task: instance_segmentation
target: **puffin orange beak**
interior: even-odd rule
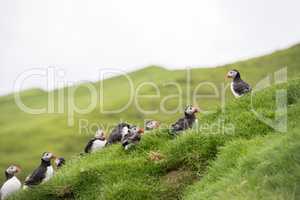
[[[22,171],[20,166],[16,166],[17,170],[17,173],[20,173]]]
[[[200,108],[196,107],[194,107],[194,113],[196,113],[200,112]]]
[[[227,80],[233,77],[228,74],[225,76],[225,80]]]
[[[156,128],[159,128],[160,127],[160,123],[158,121],[156,124]]]
[[[140,128],[138,132],[139,134],[143,134],[144,133],[144,129],[142,128]]]
[[[52,155],[51,159],[56,159],[57,157],[58,156]]]

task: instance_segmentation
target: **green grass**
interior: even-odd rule
[[[0,167],[4,170],[9,163],[17,163],[23,167],[22,180],[39,162],[40,154],[45,151],[52,151],[67,158],[68,164],[52,181],[31,191],[18,194],[14,199],[151,199],[190,199],[197,198],[212,199],[224,196],[232,199],[233,192],[240,184],[238,177],[242,177],[247,183],[244,188],[240,188],[238,199],[243,199],[254,194],[259,194],[258,198],[269,199],[261,195],[272,193],[276,196],[283,198],[287,192],[289,196],[291,192],[283,187],[298,181],[296,173],[299,162],[295,160],[287,160],[292,164],[284,167],[286,156],[296,154],[298,122],[300,107],[298,103],[300,96],[300,81],[291,81],[287,83],[254,95],[253,105],[256,110],[268,117],[274,117],[275,91],[279,88],[288,88],[288,134],[278,134],[271,128],[257,119],[250,110],[251,100],[249,95],[239,100],[233,99],[228,88],[226,92],[226,101],[225,114],[220,111],[221,97],[197,99],[194,103],[199,104],[202,109],[216,112],[209,115],[203,114],[199,116],[201,124],[217,124],[220,119],[226,124],[235,126],[234,132],[219,133],[217,129],[197,131],[193,130],[174,139],[164,131],[152,133],[144,136],[141,143],[134,149],[129,152],[124,152],[118,144],[92,155],[83,157],[76,156],[81,152],[87,140],[94,131],[89,131],[81,134],[78,125],[79,119],[88,119],[90,123],[99,123],[110,126],[122,119],[134,123],[143,124],[143,119],[155,118],[169,124],[181,115],[179,111],[174,114],[165,114],[160,110],[155,114],[146,115],[137,111],[134,102],[126,110],[119,114],[103,114],[99,112],[100,104],[91,113],[84,115],[75,114],[74,126],[68,127],[66,113],[60,114],[50,114],[32,115],[22,112],[15,104],[12,96],[0,97],[0,112],[6,114],[0,115],[0,149]],[[183,90],[183,96],[193,92],[198,84],[205,81],[210,81],[218,86],[218,92],[224,83],[224,76],[228,70],[234,67],[240,70],[244,79],[254,86],[259,80],[284,66],[288,67],[288,79],[298,78],[300,71],[300,46],[297,45],[286,50],[279,51],[269,55],[216,68],[204,69],[191,69],[191,88],[186,90],[186,71],[182,70],[171,71],[157,67],[150,67],[129,74],[133,81],[135,87],[145,81],[151,81],[157,84],[161,91],[161,98],[140,100],[144,109],[159,107],[162,98],[177,92],[176,88],[164,85],[170,81],[176,81]],[[104,108],[108,109],[121,107],[127,99],[129,89],[126,85],[126,80],[121,77],[115,77],[101,82],[104,86]],[[48,93],[38,90],[30,90],[21,94],[25,104],[37,107],[46,105]],[[283,167],[283,171],[279,171],[278,180],[270,180],[270,185],[275,184],[278,188],[265,185],[261,175],[266,169],[256,167],[262,165],[264,160],[279,167]],[[74,99],[79,106],[88,105],[89,99],[83,84],[78,90]],[[285,179],[285,169],[294,170],[295,180]],[[178,106],[179,101],[175,99],[166,102],[167,108],[174,108]],[[149,157],[154,151],[163,157],[160,161],[152,161]],[[202,94],[209,94],[213,92],[209,87],[203,87],[197,93]],[[153,88],[146,87],[140,91],[145,94],[154,94]],[[287,149],[280,154],[283,144],[296,147]],[[180,105],[182,109],[188,101],[185,97]],[[276,164],[277,154],[282,165]],[[57,95],[61,90],[53,92],[57,101]],[[256,161],[253,157],[259,154],[260,158]],[[260,185],[262,189],[254,188],[255,184]],[[95,87],[100,88],[99,83],[94,83]],[[67,104],[67,93],[63,102]],[[235,165],[241,162],[241,166]],[[243,153],[248,150],[249,154]]]
[[[300,137],[299,128],[284,135],[273,134],[266,137],[261,137],[250,140],[237,140],[228,144],[221,150],[221,154],[208,170],[207,175],[204,179],[187,189],[184,199],[190,200],[199,199],[238,199],[242,200],[249,199],[268,199],[272,200],[276,199],[291,200],[300,198],[300,189],[299,185],[300,179],[300,158],[299,154],[300,150],[300,146],[299,141]]]
[[[140,144],[129,152],[125,152],[120,145],[114,145],[95,154],[82,157],[76,157],[49,182],[31,191],[22,192],[12,199],[113,199],[239,199],[291,199],[298,196],[300,178],[299,174],[300,160],[299,154],[300,146],[298,140],[300,136],[298,130],[300,129],[299,122],[300,104],[299,100],[300,94],[300,80],[295,80],[283,85],[277,86],[257,94],[256,98],[262,103],[256,105],[262,112],[272,112],[271,105],[275,103],[275,97],[277,89],[286,88],[289,94],[288,116],[291,122],[288,126],[288,133],[278,133],[262,122],[256,121],[244,113],[252,112],[247,108],[251,100],[249,95],[238,101],[233,101],[227,105],[229,109],[226,113],[226,123],[232,123],[236,128],[235,133],[229,135],[220,133],[208,133],[197,130],[191,130],[175,138],[169,136],[167,132],[157,131],[144,136]],[[223,116],[219,112],[207,117],[207,122],[214,123],[216,118]],[[150,155],[154,152],[158,153],[162,158],[156,161],[151,160]],[[236,116],[237,109],[244,118]],[[259,131],[256,127],[260,127]]]

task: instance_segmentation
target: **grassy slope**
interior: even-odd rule
[[[12,96],[0,97],[0,112],[6,114],[0,115],[0,139],[0,166],[2,170],[11,162],[19,164],[23,167],[22,180],[38,163],[41,152],[48,150],[65,156],[69,159],[81,151],[89,135],[85,134],[79,134],[78,125],[78,120],[82,118],[87,119],[91,122],[96,122],[110,125],[121,119],[141,124],[143,118],[155,118],[169,123],[179,116],[179,112],[167,115],[161,112],[151,115],[144,115],[138,112],[133,103],[126,111],[119,114],[102,115],[98,108],[88,115],[75,115],[75,127],[68,127],[66,114],[55,114],[31,115],[21,112],[15,104]],[[107,150],[105,156],[96,154],[90,158],[92,162],[91,169],[97,161],[103,161],[102,156],[109,160],[110,156],[119,156],[120,160],[111,165],[115,167],[120,167],[126,165],[130,166],[137,165],[131,170],[141,172],[136,174],[138,178],[143,172],[144,167],[149,170],[149,175],[140,176],[148,178],[147,191],[157,191],[157,196],[166,195],[170,198],[175,198],[182,192],[181,188],[199,179],[199,170],[201,176],[209,160],[215,158],[218,146],[223,144],[225,139],[195,135],[184,136],[180,139],[172,140],[165,134],[160,134],[156,137],[145,137],[144,141],[134,154],[126,154],[116,147],[114,151]],[[300,68],[300,45],[285,50],[276,52],[270,55],[245,61],[222,67],[210,69],[192,69],[191,93],[199,82],[211,80],[218,85],[224,83],[224,75],[231,67],[241,69],[246,80],[253,85],[262,78],[284,66],[288,66],[288,75],[291,79],[299,76]],[[177,91],[172,87],[167,87],[163,84],[170,81],[178,82],[186,94],[186,72],[181,70],[171,71],[155,67],[150,67],[130,74],[135,86],[144,81],[152,81],[158,84],[161,90],[162,97]],[[126,93],[126,80],[120,77],[116,77],[104,81],[105,95],[105,108],[116,108],[123,104],[128,97]],[[37,108],[47,104],[47,93],[39,90],[32,90],[21,93],[26,104]],[[168,158],[167,161],[150,164],[146,156],[151,149],[158,150]],[[234,119],[237,124],[237,132],[244,136],[244,130],[248,130],[247,136],[253,131],[245,128],[253,121],[240,121],[252,114],[245,112],[240,118]],[[204,109],[216,108],[220,104],[220,99],[201,99],[198,103]],[[75,99],[76,103],[82,106],[88,103],[88,93],[82,88],[77,91]],[[143,99],[143,108],[158,107],[160,99]],[[272,130],[263,124],[251,128],[255,130],[265,129],[258,134],[265,134]],[[115,185],[116,188],[127,189],[126,183],[131,185],[135,182],[129,181],[125,176],[123,185],[119,183]],[[104,163],[103,168],[97,170],[106,172],[107,177],[119,177],[118,171],[113,175],[103,169],[110,167]],[[75,181],[70,177],[77,178],[72,175],[61,180],[61,185],[65,185],[65,181],[71,183]],[[174,100],[166,103],[171,108],[176,107],[178,102]],[[84,169],[88,166],[85,160],[76,160]],[[199,93],[204,94],[212,91],[206,88],[202,88]],[[151,94],[153,90],[145,88],[142,92],[146,94]],[[182,158],[178,161],[176,157],[178,152],[182,153]],[[215,117],[209,116],[202,119],[209,121]],[[123,163],[128,157],[137,159]],[[104,193],[115,198],[114,192]],[[99,181],[95,180],[95,187],[99,188]],[[77,191],[83,195],[84,188]],[[182,148],[182,143],[187,145],[186,149]],[[72,174],[72,170],[68,169],[66,173]],[[93,181],[89,180],[88,185],[93,185]],[[106,180],[110,186],[115,184]],[[202,144],[207,144],[207,148],[203,148]],[[238,109],[232,111],[240,114]],[[139,180],[136,187],[140,188]],[[141,194],[147,195],[142,189]],[[99,88],[99,82],[94,84]],[[58,91],[54,91],[56,98]],[[193,162],[196,158],[200,162]],[[114,91],[118,91],[118,97]],[[186,102],[182,102],[182,108]],[[268,110],[266,114],[271,115]],[[78,182],[78,187],[82,186]],[[103,186],[109,187],[105,183]],[[73,170],[76,172],[76,166]],[[56,185],[57,181],[52,183]]]
[[[299,141],[300,135],[300,127],[299,123],[300,105],[299,99],[300,91],[300,80],[289,83],[288,90],[288,100],[289,104],[288,109],[288,132],[284,134],[272,131],[268,132],[258,123],[251,120],[243,120],[244,125],[243,130],[242,137],[235,139],[222,147],[217,160],[212,162],[202,180],[191,186],[185,192],[184,199],[190,200],[199,199],[238,199],[242,200],[247,199],[277,199],[292,200],[300,198],[300,189],[299,185],[300,179],[300,158],[299,154],[300,150],[300,145]],[[268,101],[273,98],[265,98],[270,95],[268,91],[265,95],[260,96],[261,104],[266,107],[270,107]],[[263,112],[268,113],[269,108],[261,110]],[[246,134],[252,132],[253,138]],[[230,120],[234,120],[229,115]],[[268,134],[262,137],[262,135]]]
[[[164,132],[154,132],[145,136],[137,148],[125,153],[119,145],[115,145],[95,154],[79,158],[74,158],[52,181],[33,190],[18,194],[14,199],[93,199],[230,199],[288,199],[299,198],[299,184],[300,179],[299,172],[300,163],[299,156],[300,146],[298,140],[300,127],[299,123],[300,105],[300,79],[278,87],[288,89],[288,114],[289,120],[288,133],[277,133],[260,121],[255,121],[255,117],[249,114],[250,96],[228,104],[226,112],[226,123],[232,123],[236,127],[235,134],[225,135],[221,133],[209,134],[192,130],[174,139]],[[273,107],[275,101],[276,87],[257,94],[255,98],[259,100],[254,106],[263,113],[274,114]],[[218,112],[206,118],[206,122],[213,123],[223,115]],[[157,161],[151,160],[152,151],[161,154],[161,159]],[[238,111],[241,117],[235,117]],[[192,185],[187,189],[187,185]]]
[[[0,170],[2,171],[11,163],[17,163],[23,167],[22,180],[38,163],[41,152],[48,151],[52,151],[69,159],[73,155],[81,152],[86,141],[94,131],[79,131],[79,119],[88,119],[90,124],[95,123],[104,125],[107,130],[115,123],[121,119],[134,123],[143,124],[143,119],[155,118],[166,123],[174,121],[177,117],[181,115],[179,111],[174,114],[165,114],[160,110],[155,114],[144,115],[136,109],[134,102],[124,111],[118,114],[102,114],[99,110],[100,105],[90,113],[85,115],[75,114],[75,125],[71,127],[67,125],[67,110],[62,114],[49,114],[33,115],[22,112],[16,105],[12,94],[4,97],[0,97],[0,127],[1,125],[0,134]],[[262,78],[274,72],[284,66],[288,66],[288,75],[290,79],[299,76],[300,70],[300,44],[296,46],[265,56],[231,64],[227,66],[205,69],[192,69],[191,74],[191,85],[190,89],[186,88],[186,71],[182,70],[171,71],[157,67],[150,67],[129,74],[133,81],[135,87],[142,82],[149,81],[153,82],[159,86],[161,93],[161,98],[141,99],[142,109],[155,108],[159,108],[161,99],[169,95],[178,93],[177,89],[173,86],[167,86],[164,84],[173,81],[177,82],[183,91],[183,97],[184,101],[180,103],[176,98],[165,102],[166,108],[184,107],[187,101],[186,97],[187,93],[193,93],[195,88],[198,84],[209,80],[217,86],[219,91],[224,81],[224,75],[229,69],[234,68],[241,69],[245,80],[254,85]],[[103,105],[105,109],[118,108],[122,107],[128,99],[129,86],[125,78],[119,77],[115,77],[100,83],[93,83],[99,90],[100,84],[104,84],[104,101]],[[40,90],[31,90],[20,93],[25,104],[34,108],[39,108],[47,105],[47,97],[48,93]],[[80,86],[75,95],[73,100],[80,106],[86,106],[89,102],[89,95],[83,85]],[[195,100],[203,109],[208,110],[217,108],[221,101],[220,98],[204,98]],[[58,103],[58,92],[64,92],[65,99],[62,102],[65,106],[68,102],[67,89],[54,91],[56,106]],[[213,92],[212,88],[205,87],[201,87],[197,94],[205,94]],[[153,88],[145,87],[139,92],[145,94],[154,94]],[[233,97],[230,93],[227,88],[227,100]],[[0,182],[4,179],[1,175]]]
[[[251,199],[268,199],[272,200],[276,199],[289,200],[300,199],[299,187],[300,175],[300,160],[299,153],[300,149],[299,138],[300,140],[299,128],[285,135],[272,135],[262,138],[257,138],[250,140],[238,140],[231,143],[222,149],[221,153],[217,161],[213,163],[204,179],[200,182],[187,189],[185,199],[189,200],[200,199],[238,199],[242,200]]]

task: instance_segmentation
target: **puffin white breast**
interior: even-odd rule
[[[1,200],[3,200],[7,198],[7,197],[21,189],[22,184],[21,183],[18,178],[14,176],[15,177],[13,177],[5,182],[1,188],[0,192]]]
[[[237,91],[235,91],[233,86],[234,82],[232,82],[231,85],[231,90],[234,96],[237,98],[238,98],[242,96],[237,93],[235,92]]]
[[[51,179],[54,175],[54,170],[52,166],[48,166],[47,169],[44,180],[42,181],[45,182]]]
[[[95,140],[93,143],[92,147],[91,148],[91,152],[94,152],[100,149],[104,148],[107,142],[106,140],[101,141],[103,140]]]

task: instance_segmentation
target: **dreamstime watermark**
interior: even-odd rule
[[[70,82],[65,79],[65,71],[52,67],[47,68],[34,68],[21,73],[17,78],[14,85],[15,95],[15,102],[19,108],[24,112],[35,115],[42,114],[52,114],[56,113],[61,114],[66,113],[69,127],[75,125],[76,114],[81,115],[85,115],[94,112],[105,115],[118,114],[125,112],[133,106],[136,110],[144,116],[156,114],[161,114],[172,115],[182,111],[186,104],[190,104],[201,105],[201,102],[205,99],[220,103],[222,112],[225,112],[226,98],[226,92],[230,87],[230,83],[225,83],[217,84],[209,80],[200,82],[196,84],[192,82],[191,75],[191,69],[187,68],[185,71],[185,78],[184,82],[165,80],[158,83],[154,81],[138,81],[138,77],[132,77],[122,70],[108,69],[99,70],[99,82],[95,83],[85,82],[82,84]],[[256,92],[271,86],[271,74],[260,81],[253,88],[251,96],[251,111],[259,120],[277,130],[283,132],[287,131],[287,93],[286,89],[277,89],[276,94],[275,119],[268,118],[255,109],[254,103]],[[28,79],[37,79],[44,82],[47,86],[48,91],[47,106],[39,108],[34,108],[24,102],[19,92]],[[283,83],[287,81],[287,68],[284,68],[274,73],[274,84]],[[76,95],[83,90],[85,91],[85,98],[88,102],[81,106]],[[118,82],[113,78],[108,81],[107,77],[119,76],[122,80]],[[111,103],[111,99],[115,100],[120,107],[116,108]],[[216,110],[204,110],[201,107],[203,113],[212,113]],[[52,88],[64,88],[53,91]],[[118,88],[117,92],[112,90]],[[201,125],[201,129],[206,126]],[[148,104],[144,105],[146,101]],[[170,107],[170,101],[172,106]]]

